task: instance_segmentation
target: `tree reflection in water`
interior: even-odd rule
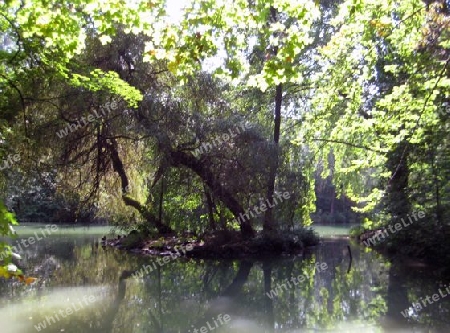
[[[27,271],[38,267],[51,256],[58,262],[59,268],[32,287],[19,285],[14,287],[16,297],[20,298],[20,311],[14,312],[13,307],[7,307],[3,314],[28,324],[31,328],[55,310],[50,303],[52,293],[60,287],[99,287],[102,292],[95,306],[69,317],[46,329],[48,333],[59,332],[63,329],[75,333],[95,332],[116,333],[163,333],[187,332],[194,327],[199,328],[220,315],[228,314],[231,318],[231,323],[216,328],[215,332],[304,332],[326,330],[342,332],[358,329],[365,332],[396,332],[401,329],[410,331],[414,328],[436,327],[436,333],[446,325],[449,302],[445,299],[421,312],[415,324],[403,318],[399,312],[409,306],[411,302],[426,294],[433,294],[439,281],[435,277],[419,278],[412,269],[408,270],[389,264],[382,256],[356,245],[352,245],[352,266],[348,272],[350,259],[347,240],[329,240],[303,257],[288,257],[262,261],[216,261],[179,259],[161,267],[140,279],[135,278],[131,275],[153,259],[136,256],[110,249],[104,249],[91,239],[78,238],[64,241],[52,239],[41,245],[40,251],[26,258]],[[266,294],[275,286],[300,275],[308,277],[303,283],[279,291],[279,295],[271,299]],[[11,285],[7,282],[0,287],[2,300],[10,298]],[[329,268],[319,272],[314,264],[325,262]],[[18,329],[10,333],[27,333],[32,330]]]

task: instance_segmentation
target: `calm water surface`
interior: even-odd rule
[[[110,228],[97,227],[93,228],[61,228],[56,232],[21,250],[23,270],[29,275],[40,278],[35,284],[29,286],[0,279],[0,333],[65,332],[75,333],[98,332],[148,333],[305,332],[450,332],[450,297],[444,297],[420,310],[404,312],[412,303],[437,293],[440,287],[450,284],[439,276],[439,272],[415,263],[390,263],[382,256],[349,241],[344,236],[346,229],[331,227],[317,227],[318,231],[327,237],[320,246],[301,256],[265,261],[211,261],[178,259],[159,264],[156,258],[146,258],[100,247],[99,240]],[[30,238],[40,227],[19,227],[19,237]]]

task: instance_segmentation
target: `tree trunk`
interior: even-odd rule
[[[281,83],[276,88],[275,101],[275,105],[274,130],[274,135],[273,140],[275,148],[275,156],[272,156],[273,162],[270,167],[268,183],[267,192],[267,199],[270,204],[268,208],[265,213],[265,217],[263,227],[263,233],[269,233],[275,229],[273,217],[273,200],[275,189],[275,183],[279,165],[279,145],[280,133],[281,117],[282,95],[283,89]]]
[[[211,195],[206,185],[204,185],[204,191],[206,199],[207,207],[208,211],[209,223],[210,227],[212,230],[216,230],[217,228],[216,223],[214,217],[214,203]]]
[[[440,188],[439,171],[435,161],[436,161],[436,156],[433,148],[430,154],[431,167],[432,171],[434,185],[435,197],[436,206],[435,210],[437,223],[440,227],[442,224],[442,208],[441,203]]]
[[[334,210],[336,193],[334,190],[334,188],[331,192],[331,197],[330,214],[330,218],[331,216],[334,220],[334,214],[335,208]]]
[[[273,231],[275,227],[273,216],[273,198],[275,190],[275,183],[279,165],[279,142],[280,134],[281,116],[282,96],[283,88],[281,83],[276,86],[275,98],[274,121],[274,131],[273,140],[275,148],[274,156],[272,156],[273,161],[270,165],[267,188],[267,199],[269,206],[265,213],[263,228],[263,232],[267,234]],[[276,8],[272,6],[270,9],[270,19],[273,23],[278,21],[278,13]],[[278,47],[275,47],[273,51],[273,55],[276,56],[278,52]]]
[[[181,151],[171,151],[170,154],[171,159],[174,166],[182,165],[190,169],[198,175],[209,188],[214,196],[221,200],[238,220],[241,215],[243,216],[245,212],[243,208],[230,192],[224,187],[209,169],[196,159],[194,155]],[[241,219],[240,228],[242,236],[245,239],[251,238],[256,234],[249,220]]]
[[[386,205],[387,211],[391,214],[394,219],[404,217],[411,211],[411,205],[408,196],[408,182],[409,178],[408,157],[409,152],[408,150],[408,142],[401,142],[394,150],[390,152],[388,156],[387,167],[392,173],[387,190],[386,201]]]
[[[219,216],[219,224],[222,229],[225,230],[227,226],[226,225],[226,220],[224,214],[224,210],[222,206],[223,205],[220,205],[220,209],[218,212],[217,208],[217,204],[216,206],[216,212]]]
[[[164,175],[161,180],[160,198],[159,199],[159,210],[158,212],[159,216],[158,218],[161,222],[163,218],[163,210],[164,192]]]
[[[128,192],[129,188],[129,181],[125,169],[118,153],[117,142],[112,138],[106,145],[110,153],[113,166],[114,170],[119,176],[121,180],[122,194],[122,199],[126,205],[130,206],[136,209],[148,223],[157,228],[158,232],[161,234],[168,234],[173,233],[173,230],[169,227],[165,225],[154,215],[153,215],[146,206],[140,203],[140,202],[129,196]]]

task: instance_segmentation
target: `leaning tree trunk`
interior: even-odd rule
[[[234,197],[220,182],[211,171],[192,154],[177,150],[178,151],[171,151],[170,154],[171,159],[174,166],[184,166],[190,169],[197,174],[210,189],[212,194],[225,204],[226,207],[231,211],[235,218],[239,220],[239,217],[244,215],[245,211],[239,203]],[[244,239],[251,238],[256,234],[249,220],[241,220],[240,225],[241,234]]]
[[[173,233],[173,230],[168,226],[163,224],[161,220],[156,217],[147,207],[129,195],[129,181],[124,167],[119,155],[117,147],[117,143],[115,139],[111,139],[111,142],[106,144],[110,154],[114,170],[119,176],[121,181],[122,193],[122,199],[126,205],[130,206],[136,209],[141,215],[148,223],[156,228],[160,234],[166,234]]]

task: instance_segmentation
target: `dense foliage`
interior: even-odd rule
[[[416,255],[426,255],[431,244],[448,233],[447,223],[450,213],[450,144],[449,9],[446,1],[392,0],[303,1],[281,0],[238,0],[232,1],[194,0],[185,5],[180,20],[167,19],[164,1],[125,3],[119,0],[79,1],[68,5],[62,2],[8,1],[0,3],[0,24],[3,43],[0,52],[0,155],[4,161],[2,170],[3,200],[24,220],[38,220],[41,214],[70,223],[102,218],[128,229],[140,228],[147,233],[193,232],[199,234],[225,229],[239,229],[243,238],[252,238],[260,228],[265,233],[298,229],[318,220],[330,222],[357,221],[365,217],[365,228],[404,217],[411,211],[424,210],[427,218],[392,238],[389,245],[418,244],[408,249]],[[14,218],[2,207],[0,222],[5,235]],[[438,253],[446,248],[433,248]],[[356,212],[348,212],[352,204]]]

